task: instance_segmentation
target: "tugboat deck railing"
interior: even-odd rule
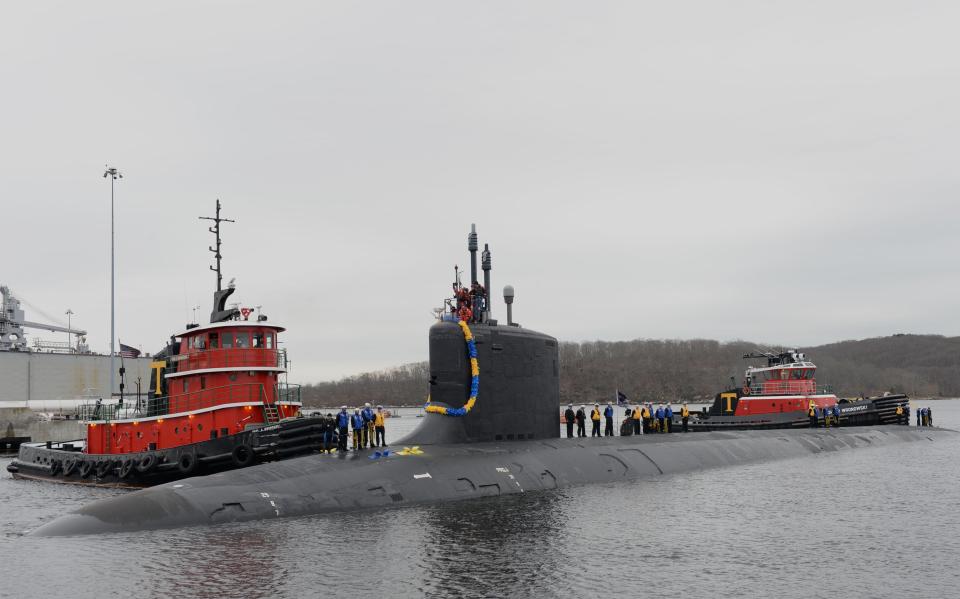
[[[300,402],[300,385],[278,384],[273,395],[275,402],[269,402],[263,383],[236,383],[228,385],[167,396],[141,398],[137,400],[122,402],[80,404],[78,414],[81,420],[101,420],[105,421],[138,418],[150,418],[179,413],[193,412],[226,404],[241,403],[256,403],[265,404],[279,402],[285,403]]]
[[[779,380],[775,381],[766,381],[751,389],[750,395],[756,396],[779,395],[804,395],[829,394],[833,391],[830,386],[824,385],[818,387],[815,381],[811,380]]]
[[[247,367],[253,367],[286,368],[286,359],[285,352],[277,349],[257,348],[219,348],[198,350],[183,354],[176,355],[169,358],[170,362],[178,365],[177,372],[216,368]]]

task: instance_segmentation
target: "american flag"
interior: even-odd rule
[[[134,359],[139,357],[141,353],[138,349],[124,344],[120,341],[120,350],[119,355],[123,358],[129,358]]]

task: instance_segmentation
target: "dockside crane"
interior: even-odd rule
[[[45,330],[76,335],[78,339],[76,347],[70,343],[54,343],[46,342],[41,346],[56,350],[74,351],[81,346],[80,340],[87,335],[87,331],[64,326],[27,321],[19,299],[15,297],[7,286],[0,286],[0,297],[2,301],[0,308],[0,351],[29,351],[23,329],[27,328]]]

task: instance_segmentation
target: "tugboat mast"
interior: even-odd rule
[[[220,233],[220,222],[227,222],[234,223],[234,220],[222,218],[220,216],[221,208],[221,204],[218,197],[216,201],[215,217],[197,217],[202,220],[210,220],[215,222],[214,226],[209,228],[209,231],[215,235],[216,243],[215,247],[212,246],[208,248],[215,256],[216,262],[216,266],[209,266],[210,270],[215,271],[217,276],[217,282],[216,289],[218,292],[222,290],[222,282],[221,263],[222,255],[220,250],[222,243]]]
[[[215,217],[199,217],[200,220],[209,220],[215,223],[213,227],[209,227],[209,231],[215,235],[216,245],[208,248],[215,255],[216,265],[208,267],[216,273],[217,281],[216,289],[214,296],[213,308],[210,319],[210,323],[224,322],[235,319],[239,315],[239,311],[235,308],[227,309],[226,304],[227,299],[235,290],[232,280],[227,289],[223,289],[222,282],[221,259],[222,261],[221,247],[222,243],[220,231],[220,224],[226,222],[232,223],[236,221],[221,217],[221,204],[218,197],[216,204]]]

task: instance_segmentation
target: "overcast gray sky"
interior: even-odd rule
[[[454,263],[466,265],[465,237],[472,221],[493,251],[497,313],[504,316],[499,291],[506,282],[517,286],[516,317],[522,323],[568,340],[700,337],[808,344],[902,332],[960,333],[957,321],[960,103],[960,5],[956,2],[563,2],[303,2],[7,3],[0,26],[0,199],[2,210],[0,281],[51,315],[72,308],[96,350],[109,344],[109,183],[100,177],[107,161],[125,173],[117,188],[118,332],[124,341],[152,352],[187,321],[196,303],[208,315],[214,279],[208,269],[210,236],[196,216],[210,214],[218,196],[237,223],[225,226],[225,276],[238,278],[238,298],[290,329],[284,337],[294,362],[291,380],[309,382],[426,359],[431,310],[448,293]]]

